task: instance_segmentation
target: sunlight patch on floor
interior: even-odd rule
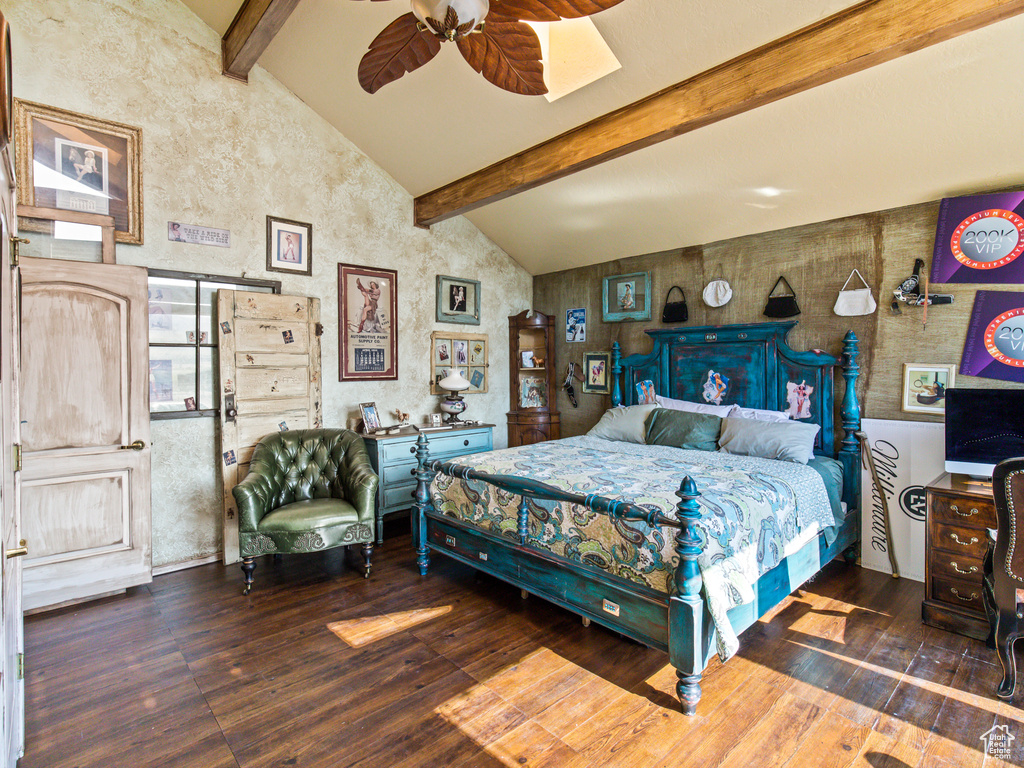
[[[452,605],[403,611],[380,615],[375,615],[334,622],[327,624],[328,629],[351,647],[357,648],[417,625],[430,621],[451,612]]]

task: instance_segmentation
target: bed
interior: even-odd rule
[[[706,402],[775,412],[788,408],[798,421],[815,426],[812,459],[805,464],[713,451],[655,445],[623,444],[597,436],[584,436],[465,457],[460,464],[430,460],[427,435],[418,437],[413,537],[420,574],[427,575],[431,550],[461,561],[649,646],[665,651],[677,672],[677,693],[684,713],[694,715],[701,695],[700,677],[715,652],[724,659],[736,651],[738,635],[837,556],[855,557],[860,528],[859,445],[860,409],[855,389],[858,373],[856,336],[850,331],[842,341],[841,359],[819,350],[794,352],[785,341],[792,322],[647,330],[654,344],[651,353],[623,357],[616,342],[612,356],[612,402],[636,416],[638,394],[648,388],[671,400]],[[843,393],[837,414],[835,392],[837,384]],[[843,432],[841,441],[835,424],[838,416]]]

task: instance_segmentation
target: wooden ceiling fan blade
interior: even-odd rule
[[[540,43],[533,29],[523,22],[497,22],[487,21],[482,32],[471,34],[456,41],[460,51],[470,66],[491,83],[511,92],[523,95],[541,95],[548,92],[544,83]]]
[[[420,67],[434,57],[440,49],[440,42],[434,35],[419,29],[416,17],[410,12],[398,18],[384,29],[371,43],[359,66],[358,79],[363,89],[372,94],[385,85]]]
[[[561,19],[578,18],[595,14],[619,4],[623,0],[492,0],[487,21],[504,22],[514,20],[544,22],[552,22]]]

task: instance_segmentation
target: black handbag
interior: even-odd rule
[[[770,292],[763,312],[765,316],[773,318],[789,318],[801,313],[793,290],[784,276],[780,276]],[[784,284],[787,292],[776,296],[772,296],[780,284]]]
[[[688,310],[683,289],[678,286],[672,286],[667,293],[662,316],[662,323],[673,323],[686,322],[688,318]],[[668,300],[673,290],[679,290],[682,297],[682,301],[672,302]]]

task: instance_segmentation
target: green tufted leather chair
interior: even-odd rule
[[[374,536],[374,505],[378,479],[372,468],[362,437],[354,431],[339,429],[312,429],[278,432],[263,437],[254,449],[248,474],[232,491],[238,507],[239,540],[246,595],[251,590],[256,556],[267,554],[311,552],[346,545],[361,544],[365,563],[365,577],[369,577]]]

